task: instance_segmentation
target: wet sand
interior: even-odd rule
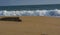
[[[60,35],[60,18],[48,17],[36,16],[21,16],[20,19],[22,19],[22,22],[9,21],[0,21],[0,35],[40,35],[44,34],[49,35]]]

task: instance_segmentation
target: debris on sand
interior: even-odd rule
[[[21,22],[22,20],[18,18],[20,17],[2,17],[4,18],[0,18],[0,21],[16,21]]]

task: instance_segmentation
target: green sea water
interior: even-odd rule
[[[51,10],[56,9],[60,9],[60,4],[49,4],[51,5],[47,4],[49,5],[20,5],[16,6],[18,5],[12,6],[0,6],[0,10]]]

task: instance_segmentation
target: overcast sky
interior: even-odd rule
[[[60,4],[60,0],[0,0],[0,6],[4,6],[13,5],[32,5],[43,4]]]

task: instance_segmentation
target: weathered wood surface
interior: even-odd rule
[[[0,17],[0,21],[17,21],[21,22],[22,20],[18,18],[20,17],[2,17],[1,19]]]

